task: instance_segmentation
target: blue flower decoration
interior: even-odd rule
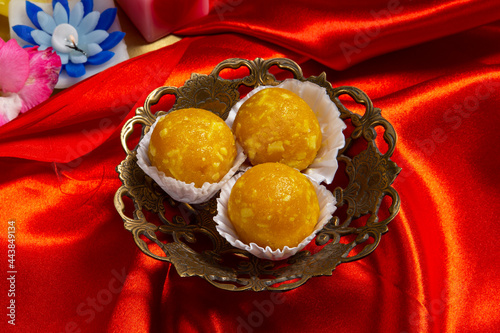
[[[35,28],[24,25],[13,26],[14,32],[21,38],[32,45],[27,46],[39,45],[39,50],[44,50],[49,47],[53,47],[56,52],[61,58],[62,70],[66,70],[67,74],[72,77],[81,77],[86,73],[85,65],[100,65],[108,61],[114,56],[114,52],[108,51],[119,43],[125,35],[122,31],[107,32],[116,18],[117,8],[111,8],[107,9],[101,13],[93,10],[93,0],[81,0],[70,10],[67,0],[52,0],[53,16],[46,13],[38,6],[26,0],[26,11],[28,16]],[[74,32],[63,38],[59,38],[62,30]],[[61,47],[61,41],[65,42]]]

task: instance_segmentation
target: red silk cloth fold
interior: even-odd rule
[[[210,15],[177,32],[187,37],[178,43],[119,64],[60,93],[0,128],[0,220],[4,228],[0,235],[2,270],[7,276],[8,221],[16,221],[15,296],[1,297],[4,311],[0,331],[47,332],[314,332],[323,330],[345,332],[495,332],[500,326],[497,308],[500,300],[497,215],[499,211],[500,127],[500,13],[497,1],[403,1],[399,2],[357,1],[337,5],[327,1],[226,1],[226,12],[220,12],[224,2],[213,2]],[[181,86],[192,73],[207,73],[222,60],[235,57],[248,59],[286,57],[300,63],[306,77],[324,72],[333,86],[351,85],[364,90],[395,128],[399,137],[393,160],[404,169],[394,184],[401,197],[402,207],[377,249],[363,260],[339,266],[331,276],[313,278],[297,289],[283,293],[228,292],[217,289],[200,278],[180,278],[173,266],[147,257],[138,250],[113,206],[113,195],[121,184],[114,169],[125,156],[118,137],[121,127],[152,90],[162,85]],[[7,308],[10,298],[16,301],[16,326],[8,325]],[[396,12],[388,19],[373,17],[384,10]],[[358,48],[347,57],[342,48],[348,44]],[[6,296],[10,285],[3,278],[3,292]],[[362,33],[371,38],[363,44]]]
[[[341,1],[321,0],[308,1],[300,0],[277,1],[261,0],[217,0],[212,2],[211,12],[208,16],[175,33],[183,35],[193,35],[219,33],[230,31],[260,38],[307,56],[333,69],[344,69],[362,61],[383,54],[449,35],[498,20],[500,9],[500,2],[493,0],[481,1],[473,0],[451,1],[424,0],[420,1],[404,0],[354,0],[347,3]]]

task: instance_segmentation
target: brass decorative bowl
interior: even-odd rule
[[[301,68],[292,60],[281,58],[265,60],[258,58],[253,61],[242,59],[228,59],[217,65],[209,75],[192,74],[191,78],[181,87],[161,87],[153,91],[147,98],[143,107],[137,108],[136,115],[125,124],[121,133],[121,142],[127,156],[116,169],[123,184],[115,194],[114,203],[124,222],[125,229],[131,232],[138,247],[146,254],[156,259],[172,263],[181,277],[199,276],[218,288],[234,291],[251,290],[289,290],[300,286],[314,276],[331,275],[337,265],[361,259],[375,250],[379,243],[382,235],[388,231],[388,224],[396,215],[400,207],[400,197],[391,185],[401,170],[390,158],[394,151],[397,139],[393,126],[384,118],[365,93],[354,87],[345,86],[334,88],[326,79],[326,74],[304,78]],[[215,197],[205,204],[190,205],[174,201],[148,176],[137,166],[136,149],[129,149],[127,142],[136,125],[142,125],[142,136],[149,131],[157,116],[164,115],[165,111],[152,112],[151,107],[159,102],[163,96],[174,95],[175,101],[172,109],[195,107],[209,110],[225,119],[230,109],[240,98],[239,87],[244,86],[253,88],[263,85],[277,85],[281,82],[269,71],[272,66],[291,72],[296,80],[312,82],[324,88],[341,113],[341,118],[347,125],[345,147],[338,152],[339,167],[333,183],[327,187],[336,197],[338,209],[331,220],[305,249],[285,260],[275,261],[260,259],[243,250],[232,247],[216,230],[213,218],[216,213]],[[246,77],[230,80],[221,78],[220,73],[225,69],[236,69],[247,66],[249,73]],[[341,95],[348,95],[365,109],[363,115],[350,111],[341,101]],[[381,153],[377,143],[384,142],[385,153]],[[377,138],[377,132],[383,129],[383,140]],[[125,197],[131,198],[131,204],[127,204]],[[162,251],[152,251],[156,245]]]

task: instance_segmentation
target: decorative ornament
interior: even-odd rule
[[[117,63],[117,61],[110,62],[116,55],[113,49],[123,41],[125,33],[118,31],[108,32],[115,21],[117,11],[115,7],[108,8],[101,12],[94,10],[94,2],[91,0],[71,1],[74,6],[70,9],[68,0],[53,0],[50,13],[50,7],[44,11],[42,2],[38,5],[29,1],[20,1],[25,3],[25,12],[30,24],[20,24],[12,25],[13,32],[28,46],[38,45],[40,50],[44,50],[51,46],[60,57],[62,65],[61,80],[67,75],[71,79],[58,82],[56,88],[63,88],[94,74],[107,68]],[[19,1],[12,1],[9,19],[15,22],[15,4],[19,5]],[[126,60],[128,56],[125,49]]]
[[[139,31],[147,42],[153,42],[169,34],[179,28],[205,16],[209,13],[210,5],[208,0],[117,0],[121,8]],[[223,2],[219,0],[214,2]],[[237,2],[232,0],[228,2]],[[217,10],[217,4],[215,6]]]
[[[8,16],[8,14],[9,0],[0,0],[0,15],[7,16]]]
[[[38,47],[21,48],[13,38],[7,42],[0,39],[0,79],[0,126],[10,121],[26,111],[49,98],[57,81],[61,66],[60,58],[49,48],[42,51],[38,50]]]

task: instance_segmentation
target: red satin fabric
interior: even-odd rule
[[[179,32],[188,35],[210,35],[186,38],[171,46],[127,61],[66,90],[0,128],[0,203],[2,271],[7,272],[7,220],[16,219],[16,327],[9,326],[4,313],[0,330],[27,332],[302,332],[330,331],[351,332],[495,332],[500,325],[497,309],[500,298],[498,246],[496,240],[499,187],[500,59],[500,14],[497,1],[401,2],[404,9],[391,21],[380,21],[381,31],[348,63],[338,43],[353,43],[358,31],[371,21],[369,10],[382,11],[389,3],[378,1],[351,1],[340,6],[317,0],[305,3],[291,0],[283,2],[242,1],[221,20],[213,3],[211,15]],[[314,278],[301,287],[285,293],[226,292],[215,288],[200,278],[179,278],[174,267],[147,257],[138,250],[113,206],[113,195],[121,184],[114,169],[125,156],[119,142],[119,130],[152,89],[162,85],[180,86],[193,73],[208,73],[219,62],[229,57],[256,58],[288,57],[300,63],[307,77],[325,72],[334,86],[349,85],[363,89],[396,129],[399,139],[393,160],[404,169],[394,184],[402,199],[402,208],[374,253],[359,261],[339,266],[331,276]]]
[[[493,0],[472,0],[450,1],[424,0],[417,1],[407,0],[353,0],[348,2],[325,0],[306,1],[302,0],[274,1],[264,0],[216,0],[211,2],[211,14],[176,33],[184,35],[193,35],[219,33],[232,31],[260,38],[307,56],[334,69],[341,70],[367,59],[383,54],[446,36],[497,20],[500,10],[500,2]]]

